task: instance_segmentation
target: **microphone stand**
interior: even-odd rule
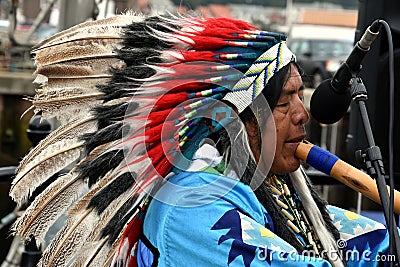
[[[350,90],[352,98],[358,106],[361,116],[369,147],[366,150],[366,164],[367,170],[371,177],[376,179],[379,194],[387,226],[393,225],[394,227],[389,230],[389,239],[391,244],[394,244],[393,251],[390,252],[392,256],[394,251],[395,253],[397,263],[396,266],[398,266],[400,257],[400,238],[397,229],[396,221],[394,215],[389,213],[389,206],[390,200],[384,176],[385,174],[381,152],[379,147],[375,145],[374,139],[370,123],[366,106],[367,94],[367,90],[360,77],[356,77],[353,72],[352,78],[350,81]]]

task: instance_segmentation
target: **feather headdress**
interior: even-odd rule
[[[105,265],[134,266],[135,258],[130,254],[140,234],[142,217],[150,195],[171,171],[179,172],[189,162],[200,141],[211,132],[202,118],[212,117],[213,109],[221,100],[230,102],[241,113],[260,93],[274,73],[294,59],[294,55],[287,49],[284,35],[260,30],[245,22],[226,18],[168,17],[143,17],[131,15],[121,15],[112,18],[80,24],[62,32],[39,44],[33,51],[37,65],[36,82],[41,85],[32,101],[36,113],[40,112],[45,117],[57,117],[62,125],[44,140],[24,158],[19,167],[10,194],[20,205],[29,201],[30,206],[14,225],[14,231],[26,239],[35,236],[38,243],[42,243],[49,228],[61,215],[67,215],[67,221],[44,251],[40,264],[44,266],[101,266]],[[57,177],[57,172],[79,160],[79,162],[68,174]],[[43,184],[50,184],[42,191]]]

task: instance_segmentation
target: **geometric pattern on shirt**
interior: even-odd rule
[[[339,231],[343,240],[348,240],[352,238],[378,230],[382,230],[386,229],[384,225],[378,222],[372,220],[363,216],[357,214],[337,207],[332,206],[328,206],[328,211],[333,222],[335,226]]]
[[[295,251],[295,249],[266,228],[256,222],[247,216],[241,213],[235,208],[224,213],[212,227],[211,230],[227,230],[220,237],[218,241],[218,245],[224,242],[232,241],[232,242],[228,257],[227,263],[228,265],[238,257],[242,256],[244,266],[248,267],[255,258],[258,253],[266,254],[265,260],[270,264],[271,257],[269,256],[272,251],[284,251],[286,256],[288,252]]]

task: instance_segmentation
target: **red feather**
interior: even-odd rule
[[[123,243],[123,242],[127,240],[129,244],[129,248],[128,251],[131,252],[131,251],[139,239],[140,236],[143,228],[143,219],[139,217],[139,214],[138,214],[134,216],[134,217],[128,224],[123,233],[119,249],[119,251],[121,247]],[[132,256],[132,253],[128,253],[127,257],[128,257],[125,261],[125,262],[129,262],[129,267],[136,267],[138,266],[137,262],[136,257]]]
[[[204,26],[205,24],[205,28],[218,28],[222,29],[227,28],[225,29],[243,30],[241,29],[247,30],[251,30],[255,28],[255,27],[247,22],[239,20],[227,18],[223,18],[219,17],[220,18],[209,18],[205,21]]]
[[[199,50],[213,50],[220,49],[225,46],[230,45],[224,41],[224,40],[220,38],[207,36],[203,36],[199,35],[200,36],[193,36],[189,37],[194,41],[194,44],[190,44],[192,48],[192,49]]]
[[[208,83],[206,83],[201,80],[196,79],[192,78],[186,78],[184,79],[170,79],[166,81],[158,83],[157,86],[160,87],[165,88],[168,92],[172,93],[185,91],[187,92],[200,91],[208,89],[212,87],[215,87],[215,85]]]
[[[155,109],[159,110],[162,109],[167,109],[175,106],[187,100],[188,98],[188,93],[186,92],[179,92],[177,93],[165,94],[160,97],[154,105]]]
[[[171,120],[176,119],[179,115],[180,112],[179,109],[175,109],[173,108],[171,109],[164,110],[158,111],[154,111],[149,114],[147,118],[148,122],[146,125],[147,128],[151,128],[156,126],[164,122],[168,116],[169,120]]]
[[[205,29],[197,33],[198,35],[214,37],[225,38],[231,38],[236,35],[241,33],[245,33],[245,30],[253,30],[258,29],[246,22],[238,20],[225,18],[209,18],[206,20],[198,20],[199,24],[200,22]]]
[[[154,127],[152,127],[145,131],[146,140],[144,141],[147,143],[151,143],[158,142],[162,139],[162,134],[165,136],[171,136],[177,131],[180,126],[174,126],[174,122],[172,121],[168,121],[163,123],[162,123]]]
[[[216,62],[220,60],[217,57],[216,59],[217,53],[209,51],[188,51],[186,52],[182,52],[182,54],[186,62],[199,61],[209,61]]]
[[[173,74],[159,77],[162,79],[172,79],[177,80],[191,78],[199,79],[200,77],[205,76],[209,77],[211,75],[215,75],[216,72],[218,75],[222,75],[223,71],[216,71],[211,69],[210,66],[223,66],[219,63],[192,62],[188,63],[185,63],[181,64],[179,63],[171,67],[169,69],[175,73]]]

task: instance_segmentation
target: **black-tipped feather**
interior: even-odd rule
[[[118,123],[109,126],[105,129],[100,130],[94,134],[86,134],[82,136],[82,140],[86,141],[85,142],[85,148],[88,154],[92,151],[97,147],[104,144],[118,140],[122,138],[123,128],[128,126],[124,126],[122,123]]]
[[[128,25],[124,33],[124,45],[129,44],[129,46],[139,47],[143,47],[149,43],[153,44],[153,47],[159,48],[163,48],[165,49],[171,47],[171,45],[159,39],[152,35],[152,29],[161,31],[166,32],[172,32],[171,28],[175,29],[179,28],[175,25],[166,23],[166,22],[158,18],[148,18],[142,22]]]
[[[160,54],[157,50],[145,48],[136,48],[134,49],[122,49],[118,51],[118,54],[121,59],[123,59],[126,64],[129,65],[137,64],[138,61],[150,63],[162,63],[162,60],[159,59]]]
[[[107,208],[111,202],[123,193],[127,191],[131,187],[135,181],[136,175],[132,173],[124,173],[115,179],[94,196],[92,198],[89,203],[88,208],[95,208],[100,215],[103,211]]]
[[[139,88],[142,84],[142,82],[136,81],[132,81],[132,79],[141,79],[148,78],[156,74],[155,70],[146,66],[128,66],[124,69],[112,69],[113,77],[111,83],[103,85],[98,86],[99,91],[105,94],[99,98],[105,101],[105,102],[116,99],[132,96],[132,94],[136,92],[134,88]],[[146,63],[144,62],[138,62],[139,65]]]
[[[136,109],[139,105],[136,103],[122,103],[120,104],[111,105],[103,106],[99,106],[95,108],[94,109],[94,114],[98,121],[98,129],[102,129],[118,121],[119,121],[123,120],[126,114],[126,113],[128,106],[130,110],[132,110]]]
[[[135,195],[121,207],[118,211],[109,222],[103,229],[101,234],[101,238],[109,236],[108,244],[113,244],[114,242],[118,237],[123,228],[132,216],[137,212],[138,212],[138,207],[134,208],[132,208],[132,207],[136,201],[138,196],[136,195]]]
[[[122,150],[114,150],[116,151],[111,151],[103,154],[94,160],[83,163],[79,166],[79,170],[82,177],[88,178],[88,183],[89,187],[93,186],[98,180],[105,176],[107,172],[116,168],[124,158],[124,154]]]

